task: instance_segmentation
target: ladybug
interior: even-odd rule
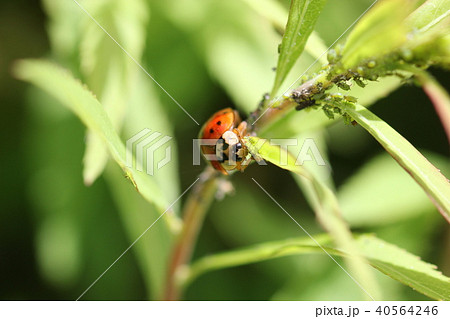
[[[200,146],[201,151],[206,160],[211,164],[213,168],[225,175],[227,175],[237,170],[242,171],[249,165],[250,161],[248,158],[248,150],[242,142],[242,138],[246,135],[247,122],[241,120],[239,113],[231,108],[225,108],[213,114],[200,130],[199,137],[201,141]]]

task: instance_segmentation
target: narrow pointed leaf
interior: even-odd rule
[[[358,104],[353,105],[349,103],[341,105],[342,110],[350,115],[359,124],[371,134],[387,151],[413,178],[423,189],[440,212],[449,223],[450,221],[450,185],[448,179],[434,166],[412,145],[402,136],[384,121],[364,107]]]
[[[150,176],[131,167],[128,167],[126,163],[126,151],[125,146],[114,129],[108,116],[102,106],[91,92],[81,82],[77,80],[66,70],[50,62],[41,60],[22,60],[15,65],[14,72],[17,78],[31,83],[42,89],[51,95],[77,115],[88,128],[103,140],[113,158],[132,182],[145,199],[156,205],[161,212],[165,210],[167,206],[167,201],[154,181]],[[170,214],[165,214],[167,221],[174,216]]]
[[[277,70],[274,85],[272,91],[272,97],[275,95],[286,77],[303,51],[306,43],[315,26],[317,20],[327,0],[292,0],[291,3],[288,20],[280,48],[280,53],[277,66]]]
[[[421,6],[408,16],[407,23],[413,28],[420,30],[421,32],[426,31],[445,19],[450,16],[450,2],[447,0],[426,0]]]
[[[342,57],[342,62],[345,68],[351,68],[357,65],[366,59],[375,58],[399,48],[406,40],[406,35],[409,30],[403,22],[413,8],[411,2],[406,2],[402,0],[386,0],[382,1],[378,1],[373,7],[356,25],[348,37],[345,44]]]
[[[308,195],[307,197],[321,224],[331,235],[340,247],[351,254],[354,257],[348,261],[350,267],[355,275],[358,284],[364,283],[364,296],[373,299],[378,299],[379,295],[379,290],[371,272],[365,264],[361,255],[354,243],[350,229],[343,219],[336,196],[331,189],[303,167],[290,152],[276,145],[272,145],[269,141],[255,137],[249,137],[244,140],[251,154],[258,160],[262,158],[282,168],[298,174],[300,176],[302,188]]]
[[[379,239],[372,235],[361,235],[355,238],[355,243],[369,264],[383,273],[400,282],[434,299],[441,300],[450,300],[450,279],[437,270],[435,265],[426,263],[416,256],[396,246]],[[271,242],[255,245],[233,251],[226,252],[204,257],[193,263],[188,272],[185,283],[189,284],[199,276],[210,271],[250,264],[285,256],[300,255],[315,253],[324,254],[323,248],[331,255],[344,256],[351,255],[346,252],[332,246],[331,238],[327,235],[315,235],[316,242],[321,245],[323,249],[309,238],[294,238],[281,241]]]
[[[275,0],[241,0],[245,2],[252,8],[262,16],[269,20],[272,24],[276,30],[283,34],[285,33],[286,19],[288,16],[288,12],[281,3]],[[326,63],[327,61],[326,54],[323,54],[327,49],[323,40],[317,32],[313,31],[310,35],[305,45],[304,50],[312,56],[317,59],[319,59],[320,63]]]

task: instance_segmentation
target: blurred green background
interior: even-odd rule
[[[0,3],[0,101],[2,113],[1,138],[0,300],[74,300],[119,256],[140,233],[138,228],[133,238],[124,222],[124,212],[112,183],[127,183],[124,178],[101,177],[90,187],[84,186],[82,172],[85,147],[85,129],[78,119],[41,91],[12,78],[11,65],[18,58],[47,57],[63,65],[84,81],[92,82],[91,90],[107,81],[107,69],[89,77],[79,58],[89,50],[88,43],[84,48],[81,31],[98,32],[98,27],[70,0],[63,5],[51,5],[52,1],[35,1],[17,0]],[[119,27],[123,14],[140,14],[129,17],[130,21],[145,20],[142,26],[142,64],[201,124],[219,108],[235,106],[244,114],[254,109],[264,93],[271,89],[277,57],[277,46],[281,38],[267,19],[247,4],[250,0],[173,1],[143,1],[145,12],[117,10],[127,1],[112,1],[111,16]],[[437,265],[444,274],[450,276],[450,235],[448,226],[425,195],[364,130],[338,122],[324,130],[333,177],[346,216],[355,232],[371,232]],[[202,231],[194,257],[260,242],[305,235],[250,179],[255,177],[311,234],[322,232],[291,174],[273,167],[252,165],[245,173],[232,176],[235,194],[213,204]],[[359,288],[326,256],[306,255],[298,257],[285,257],[271,261],[209,273],[199,278],[185,293],[188,300],[351,300],[360,298]],[[444,132],[431,104],[420,89],[410,85],[401,88],[372,106],[373,112],[390,124],[448,175],[448,145]],[[149,81],[132,61],[100,31],[105,52],[124,59],[122,63],[140,79],[138,90],[148,91],[168,119],[157,124],[163,133],[176,137],[177,157],[167,169],[178,173],[173,182],[174,194],[190,185],[203,168],[191,165],[193,139],[200,129],[170,99]],[[89,300],[143,300],[151,298],[137,253],[144,243],[138,243],[82,298]],[[329,1],[315,29],[328,46],[370,5],[371,1]],[[379,279],[385,299],[411,300],[427,298],[379,273]],[[156,226],[140,240],[147,243],[161,240]],[[124,122],[124,139],[146,126],[130,127],[131,120]],[[448,83],[448,72],[434,69],[432,73],[442,83]],[[301,72],[313,59],[305,54],[296,69]],[[288,1],[278,1],[281,7],[288,8]],[[136,44],[131,38],[124,46]],[[136,195],[128,201],[140,201]],[[87,8],[91,8],[89,1],[83,1]],[[106,28],[113,34],[122,32]],[[114,172],[114,164],[107,168]]]

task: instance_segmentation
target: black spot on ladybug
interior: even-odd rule
[[[214,129],[211,128],[209,131],[210,133],[214,133]]]
[[[217,125],[221,125],[221,121],[219,121],[221,120],[217,121],[216,125],[217,123]]]

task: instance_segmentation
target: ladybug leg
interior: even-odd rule
[[[238,131],[238,135],[240,138],[247,135],[247,125],[248,125],[246,121],[242,121],[238,126],[236,130]]]

